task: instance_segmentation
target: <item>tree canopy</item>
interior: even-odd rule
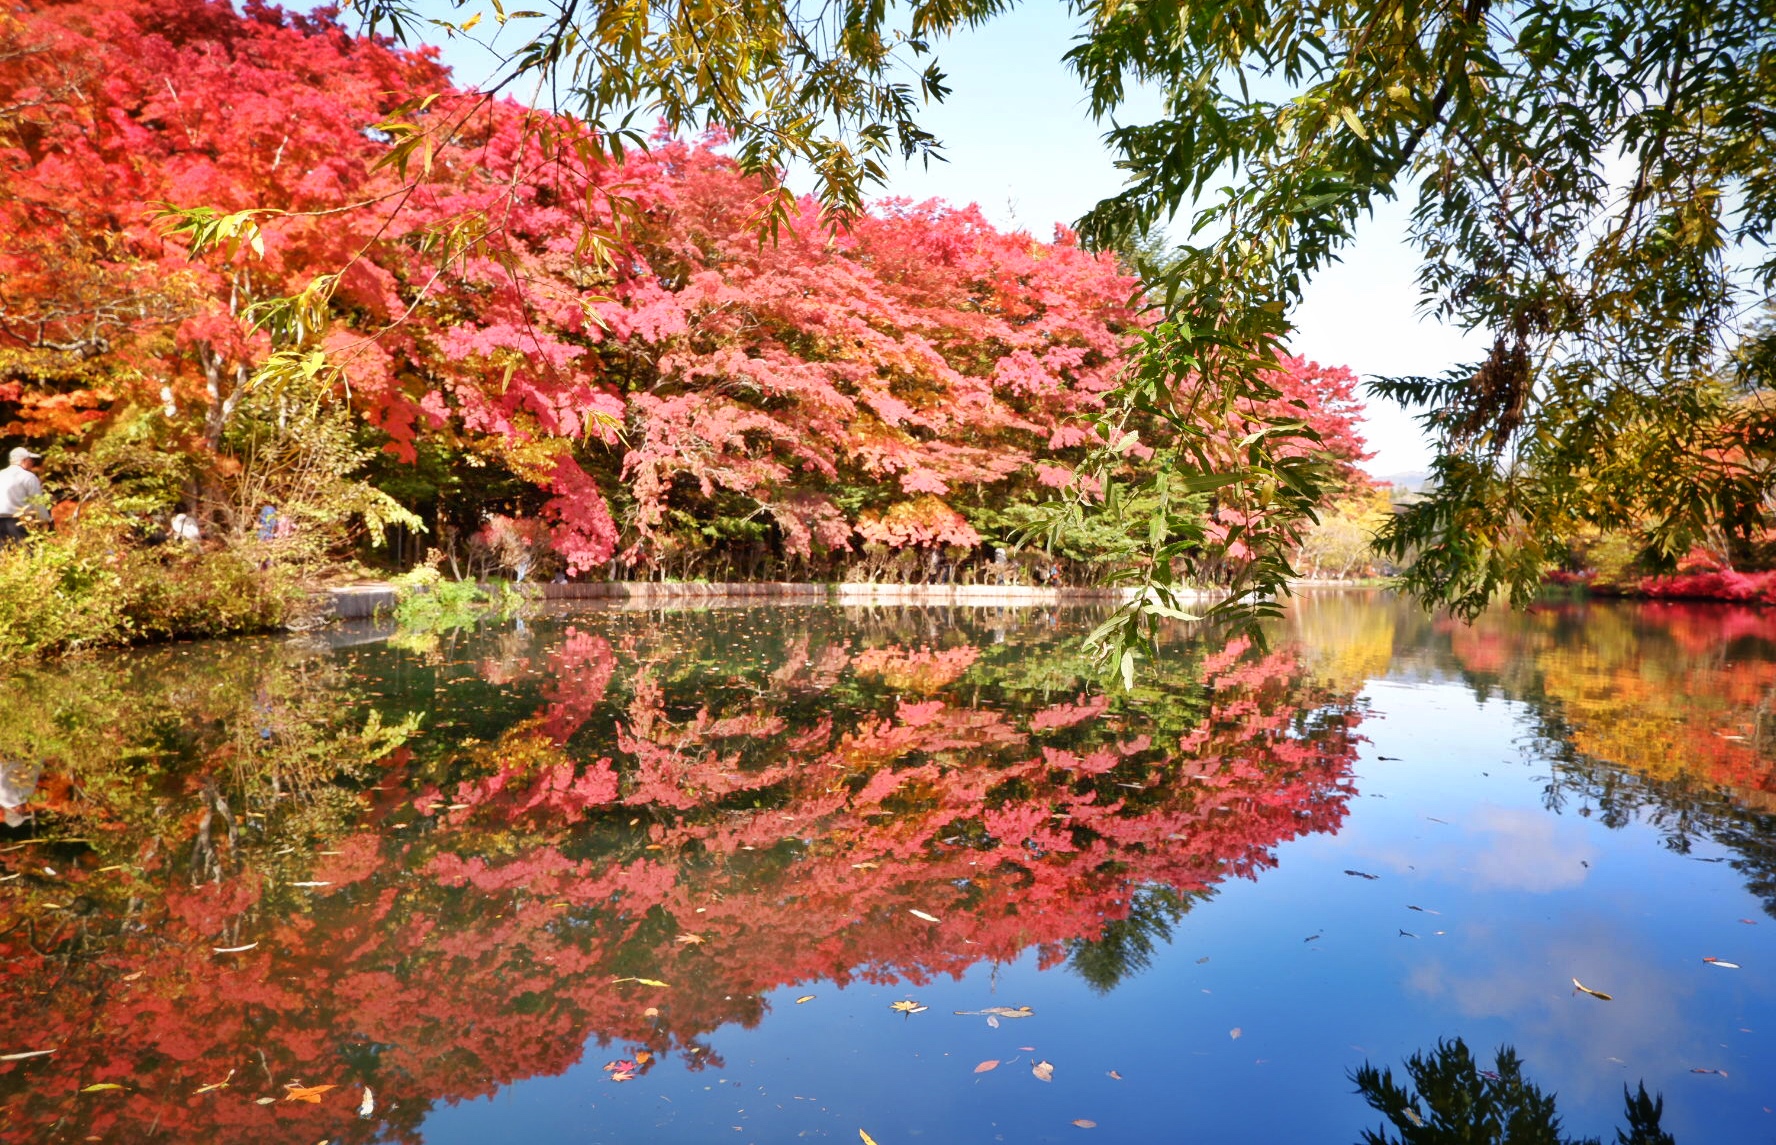
[[[1163,310],[1110,411],[1136,411],[1169,424],[1173,454],[1145,481],[1145,496],[1109,497],[1094,513],[1136,510],[1148,521],[1150,599],[1163,602],[1174,572],[1239,555],[1239,587],[1262,595],[1289,575],[1283,553],[1314,506],[1317,475],[1300,450],[1301,426],[1276,418],[1230,451],[1212,430],[1237,402],[1267,393],[1263,378],[1290,331],[1288,316],[1306,281],[1346,250],[1378,201],[1410,196],[1425,313],[1488,337],[1487,355],[1441,374],[1379,380],[1376,390],[1419,409],[1437,444],[1436,491],[1394,522],[1383,541],[1419,594],[1473,612],[1503,589],[1522,600],[1563,541],[1583,528],[1633,531],[1653,566],[1671,563],[1701,537],[1748,534],[1765,526],[1772,436],[1767,403],[1747,396],[1722,369],[1744,312],[1769,294],[1776,265],[1764,245],[1776,216],[1772,105],[1776,76],[1776,16],[1767,0],[1617,4],[1579,0],[1172,2],[1075,2],[1081,33],[1068,59],[1089,88],[1092,112],[1112,122],[1132,84],[1157,86],[1166,104],[1156,122],[1113,125],[1108,135],[1130,182],[1081,221],[1088,244],[1118,246],[1181,213],[1188,244],[1149,276]],[[634,107],[728,126],[756,171],[796,154],[815,164],[825,204],[857,203],[892,141],[914,157],[936,146],[914,123],[917,99],[943,96],[941,73],[932,65],[900,87],[888,79],[896,51],[923,58],[946,32],[990,18],[999,3],[850,5],[811,12],[780,2],[721,9],[722,47],[684,40],[707,13],[689,4],[589,5],[556,5],[510,60],[509,79],[536,70],[571,91],[592,124]],[[1215,534],[1171,507],[1213,489],[1230,526]],[[399,0],[370,0],[373,25],[403,18]]]
[[[1016,511],[1066,487],[1089,499],[1102,478],[1078,472],[1103,439],[1097,423],[1143,320],[1130,300],[1138,285],[1111,253],[1090,254],[1064,229],[1049,241],[991,227],[976,210],[890,200],[851,215],[840,230],[812,197],[783,201],[719,131],[696,143],[660,135],[618,157],[579,121],[455,87],[430,55],[347,32],[326,13],[300,18],[272,9],[114,0],[97,6],[40,5],[5,18],[21,50],[0,61],[0,221],[0,402],[11,432],[102,441],[134,436],[239,489],[218,527],[256,531],[260,505],[279,501],[247,459],[268,456],[261,429],[317,404],[351,416],[366,447],[418,465],[383,465],[376,476],[437,526],[451,497],[434,466],[506,473],[501,507],[543,516],[571,572],[619,560],[633,567],[705,575],[713,552],[754,574],[829,575],[844,554],[918,551],[920,567],[1028,524]],[[1241,409],[1248,420],[1285,410],[1312,423],[1345,476],[1362,456],[1351,374],[1288,356],[1268,376],[1276,398]],[[1134,553],[1137,541],[1079,533],[1068,540],[1077,558]],[[777,236],[759,241],[766,214]]]

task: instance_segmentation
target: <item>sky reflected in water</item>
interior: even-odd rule
[[[0,847],[0,964],[12,1002],[0,1018],[0,1055],[46,1052],[0,1064],[7,1139],[53,1141],[619,1142],[980,1141],[1352,1142],[1378,1123],[1349,1076],[1460,1036],[1479,1053],[1512,1043],[1575,1135],[1614,1136],[1624,1083],[1661,1092],[1678,1142],[1766,1141],[1776,1134],[1776,837],[1770,701],[1776,682],[1776,616],[1702,606],[1566,605],[1456,625],[1374,593],[1305,597],[1264,649],[1175,641],[1163,671],[1131,694],[1103,694],[1078,650],[1091,612],[756,608],[660,613],[573,611],[469,633],[202,644],[73,662],[0,680],[3,802],[20,802]]]

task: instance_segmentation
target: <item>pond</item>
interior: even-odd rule
[[[1776,1136],[1776,614],[1727,607],[1590,603],[1488,615],[1469,628],[1376,593],[1316,593],[1296,601],[1265,647],[1174,639],[1162,667],[1131,693],[1104,693],[1079,651],[1092,611],[780,608],[562,612],[470,632],[223,642],[77,661],[0,680],[3,836],[0,840],[0,1099],[7,1140],[57,1142],[879,1142],[1355,1142],[1384,1123],[1352,1079],[1367,1062],[1405,1083],[1404,1060],[1460,1038],[1486,1072],[1510,1045],[1571,1136],[1615,1139],[1626,1085],[1662,1096],[1664,1129],[1686,1145]],[[1428,1096],[1394,1119],[1433,1115]]]

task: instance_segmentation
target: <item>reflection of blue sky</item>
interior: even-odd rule
[[[1560,819],[1543,811],[1483,804],[1463,814],[1460,826],[1413,842],[1411,846],[1377,847],[1373,852],[1377,861],[1402,874],[1412,870],[1435,872],[1482,890],[1512,890],[1535,893],[1574,888],[1583,883],[1597,851],[1582,824]]]
[[[1776,1130],[1776,996],[1776,925],[1728,863],[1696,862],[1724,853],[1703,842],[1692,859],[1664,848],[1656,831],[1635,823],[1613,831],[1596,820],[1543,807],[1544,763],[1524,756],[1526,709],[1504,700],[1481,701],[1458,680],[1373,681],[1365,692],[1373,707],[1348,818],[1336,835],[1308,835],[1277,848],[1277,866],[1250,880],[1228,880],[1184,919],[1148,969],[1099,996],[1066,968],[1037,972],[1035,952],[914,991],[930,1011],[904,1020],[887,1010],[904,988],[813,983],[777,991],[757,1029],[722,1028],[709,1039],[726,1068],[688,1076],[671,1060],[643,1082],[613,1087],[597,1072],[603,1049],[563,1077],[522,1082],[489,1099],[438,1112],[426,1126],[428,1145],[510,1139],[535,1126],[535,1139],[680,1142],[854,1140],[860,1126],[881,1142],[1080,1140],[1072,1118],[1098,1121],[1090,1141],[1345,1145],[1378,1121],[1354,1094],[1347,1072],[1367,1061],[1392,1067],[1443,1038],[1462,1037],[1482,1060],[1503,1043],[1517,1047],[1531,1081],[1558,1095],[1567,1134],[1614,1139],[1624,1086],[1641,1080],[1666,1098],[1666,1126],[1683,1145],[1772,1141]],[[992,1004],[1033,1005],[1037,1016],[996,1029],[949,1012]],[[1055,1063],[1054,1082],[1036,1083],[1027,1072],[1034,1058]],[[1573,992],[1572,978],[1615,996],[1609,1003]],[[1708,954],[1741,963],[1741,971],[1705,966]],[[1007,1063],[981,1076],[972,1068],[989,1057]],[[1690,1073],[1694,1067],[1728,1070],[1728,1078]]]

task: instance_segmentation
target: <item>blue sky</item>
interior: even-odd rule
[[[885,193],[917,199],[940,198],[956,204],[976,203],[997,226],[1015,225],[1046,239],[1056,222],[1071,222],[1122,184],[1101,138],[1104,128],[1089,119],[1082,87],[1060,61],[1074,34],[1074,22],[1061,4],[1035,4],[1015,10],[978,30],[938,43],[936,54],[953,90],[946,102],[929,108],[923,121],[945,145],[946,163],[898,165]],[[1457,330],[1417,319],[1416,259],[1403,240],[1407,209],[1394,203],[1366,222],[1342,263],[1324,272],[1311,284],[1297,313],[1293,350],[1322,363],[1347,365],[1363,376],[1439,372],[1458,361],[1484,352]],[[1423,469],[1430,455],[1425,439],[1409,415],[1388,403],[1373,401],[1366,434],[1376,456],[1367,467],[1378,476]],[[459,39],[445,43],[441,31],[436,39],[459,82],[471,86],[487,78],[491,58]],[[1120,115],[1131,122],[1157,115],[1158,99],[1138,94]],[[472,0],[452,17],[461,21],[477,8]],[[425,5],[447,15],[446,3]]]

